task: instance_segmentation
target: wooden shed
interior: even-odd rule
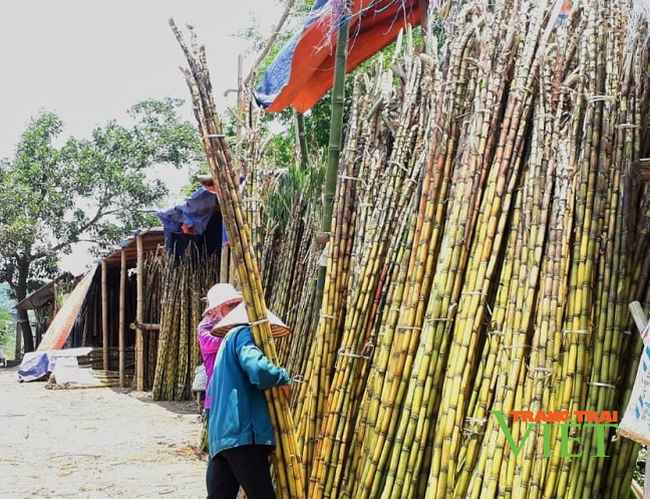
[[[145,293],[144,287],[143,270],[145,254],[155,254],[165,246],[165,235],[163,229],[148,229],[140,232],[123,242],[120,248],[108,254],[101,260],[101,303],[103,359],[103,370],[109,370],[110,347],[115,345],[115,333],[111,338],[111,323],[117,324],[118,367],[120,386],[124,386],[125,382],[127,362],[127,349],[134,351],[134,371],[136,390],[144,390],[144,332],[158,329],[158,323],[144,324],[143,306]],[[117,286],[118,291],[117,320],[110,321],[111,315],[115,318],[115,306],[111,314],[109,289]]]
[[[165,234],[162,229],[155,228],[140,231],[123,241],[120,246],[103,257],[79,282],[49,326],[38,350],[56,350],[62,348],[92,347],[91,353],[85,361],[93,368],[119,373],[119,385],[125,387],[126,379],[135,375],[137,389],[143,389],[143,331],[155,329],[158,324],[144,324],[142,306],[145,296],[142,267],[145,258],[164,250]],[[24,306],[33,305],[33,301],[47,296],[48,286]]]

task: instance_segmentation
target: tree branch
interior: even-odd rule
[[[266,45],[254,63],[249,74],[242,83],[243,88],[247,86],[253,77],[257,68],[268,54],[276,39],[282,27],[286,21],[295,2],[295,0],[289,0],[282,15]]]

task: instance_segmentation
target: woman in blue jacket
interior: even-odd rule
[[[215,361],[213,376],[207,391],[212,401],[208,424],[210,457],[213,461],[208,488],[208,499],[236,499],[240,486],[245,490],[248,499],[276,499],[271,479],[269,457],[275,446],[273,427],[263,391],[272,387],[289,386],[290,379],[285,369],[271,363],[254,341],[248,322],[245,303],[241,303],[211,330],[217,336],[225,335]],[[267,312],[274,337],[289,334],[289,329],[273,313]]]

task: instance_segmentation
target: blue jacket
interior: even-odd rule
[[[290,379],[285,369],[272,364],[255,343],[250,329],[247,325],[232,329],[226,334],[215,359],[213,376],[208,387],[208,393],[212,400],[208,423],[209,432],[208,439],[211,458],[223,450],[253,444],[275,446],[274,433],[266,400],[263,391],[272,387],[290,384]]]

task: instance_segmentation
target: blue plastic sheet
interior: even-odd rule
[[[24,356],[18,371],[19,381],[24,382],[35,381],[40,379],[47,375],[53,369],[53,365],[51,365],[50,358],[46,352],[27,352]]]
[[[184,222],[189,227],[193,228],[197,235],[202,235],[205,231],[209,221],[213,214],[217,203],[217,199],[214,193],[201,186],[182,204],[173,207],[166,210],[157,211],[157,214],[163,224],[164,230],[173,233],[178,233],[182,231],[181,227]]]

